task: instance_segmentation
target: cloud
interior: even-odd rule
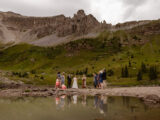
[[[11,11],[22,14],[22,15],[33,16],[53,16],[61,14],[72,17],[75,12],[80,9],[84,9],[85,10],[87,14],[92,14],[100,21],[105,20],[109,23],[113,23],[114,24],[119,22],[123,22],[131,20],[132,20],[155,19],[160,18],[160,0],[0,0],[0,10],[3,11]]]
[[[158,0],[122,0],[123,6],[125,9],[123,16],[123,20],[141,20],[152,19],[156,19],[160,18],[160,12],[159,14],[160,6],[160,1]]]
[[[11,11],[20,13],[24,15],[35,16],[52,16],[60,14],[64,14],[68,16],[70,16],[74,13],[79,9],[83,9],[87,11],[89,10],[90,6],[90,4],[88,0],[79,0],[77,3],[77,0],[0,0],[0,10],[7,11]]]

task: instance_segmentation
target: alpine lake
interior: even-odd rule
[[[79,96],[75,95],[71,96],[62,95],[64,96],[50,97],[31,97],[9,98],[0,98],[0,120],[160,120],[160,107],[156,106],[151,106],[144,103],[141,99],[132,97],[116,97],[99,95],[93,96],[87,96],[85,95]]]

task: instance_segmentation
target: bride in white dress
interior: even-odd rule
[[[78,89],[77,79],[76,75],[73,79],[73,83],[72,88]]]

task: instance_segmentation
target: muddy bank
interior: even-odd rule
[[[99,95],[117,96],[127,96],[136,97],[140,98],[146,102],[150,103],[154,103],[155,104],[160,103],[160,87],[137,87],[113,88],[108,88],[103,90],[99,89],[74,89],[60,90],[62,89],[57,90],[51,87],[40,87],[28,86],[24,86],[22,87],[5,89],[1,89],[0,92],[0,97],[26,97],[24,96],[33,97],[42,97],[53,96],[70,95],[92,95],[90,96]]]

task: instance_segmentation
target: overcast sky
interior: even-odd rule
[[[64,14],[66,16],[70,16],[72,17],[74,13],[76,13],[78,9],[83,9],[85,10],[87,14],[93,14],[99,21],[106,20],[106,22],[114,24],[120,22],[128,21],[133,20],[155,19],[160,19],[160,0],[0,0],[0,11],[11,11],[19,13],[23,15],[32,16],[52,16],[60,14]]]

